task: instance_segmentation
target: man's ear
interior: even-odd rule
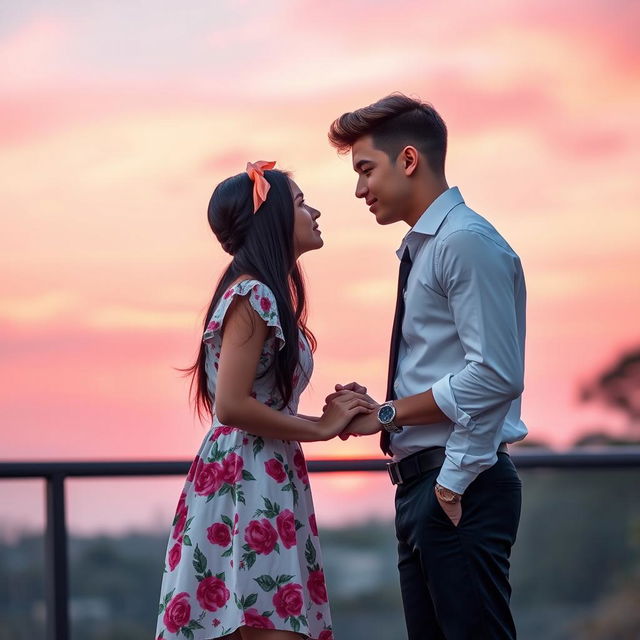
[[[417,170],[419,159],[419,154],[416,148],[412,146],[407,146],[401,151],[399,159],[403,170],[407,176],[413,175]]]

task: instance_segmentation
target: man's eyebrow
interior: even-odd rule
[[[373,160],[363,159],[356,163],[354,167],[356,171],[360,171],[362,170],[364,165],[367,164],[373,164]]]

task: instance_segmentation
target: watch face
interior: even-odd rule
[[[380,408],[378,413],[378,417],[379,421],[383,424],[387,424],[393,421],[396,412],[394,408],[389,405],[385,405]]]

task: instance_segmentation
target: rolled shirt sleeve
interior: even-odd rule
[[[446,374],[432,386],[435,402],[455,425],[446,445],[446,459],[438,478],[440,484],[462,494],[478,474],[496,462],[496,452],[501,440],[501,427],[513,400],[521,395],[523,389],[524,357],[516,306],[517,289],[524,286],[519,258],[507,245],[503,245],[479,231],[465,229],[455,231],[443,239],[436,253],[436,272],[447,299],[465,355],[466,366],[462,370]]]

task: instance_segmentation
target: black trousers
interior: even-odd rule
[[[457,528],[447,517],[434,495],[434,488],[439,469],[434,470],[405,485],[398,485],[396,493],[396,532],[398,540],[399,568],[402,597],[409,640],[511,640],[516,638],[516,630],[510,610],[509,556],[516,537],[521,507],[521,481],[508,453],[499,453],[497,464],[480,474],[462,496],[462,518]]]

